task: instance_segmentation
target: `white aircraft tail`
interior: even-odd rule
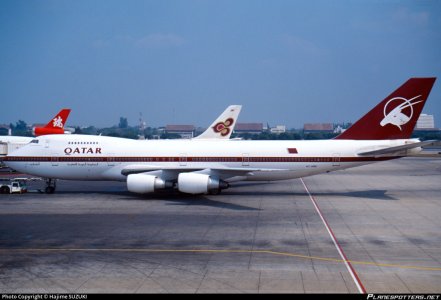
[[[194,139],[229,139],[233,131],[236,122],[242,107],[241,105],[231,105],[206,129],[203,133]]]

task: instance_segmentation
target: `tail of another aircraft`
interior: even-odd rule
[[[33,130],[35,136],[37,136],[49,134],[64,134],[64,126],[65,122],[66,122],[71,110],[69,109],[62,109],[56,116],[43,127],[35,127]]]
[[[370,140],[395,139],[408,139],[411,135],[434,83],[437,78],[411,78],[401,86],[345,131],[334,139]]]
[[[203,133],[194,139],[229,139],[232,133],[239,114],[241,110],[242,105],[231,105],[206,129]]]

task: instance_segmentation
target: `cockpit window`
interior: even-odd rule
[[[30,143],[33,143],[38,144],[39,142],[39,140],[37,139],[33,139],[33,141],[32,139]]]

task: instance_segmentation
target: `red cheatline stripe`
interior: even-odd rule
[[[335,163],[342,162],[372,162],[389,160],[398,158],[400,157],[318,157],[245,157],[217,157],[203,156],[205,157],[195,156],[182,157],[178,156],[176,157],[170,156],[166,157],[148,156],[117,156],[113,157],[101,156],[35,156],[8,156],[3,158],[4,161],[12,161],[43,162],[178,162],[184,159],[188,162],[242,162],[246,158],[248,162],[262,163],[271,162],[277,162],[282,163],[286,162],[290,163],[295,162],[295,163],[308,162],[316,163],[331,162]]]
[[[344,252],[341,246],[338,242],[336,237],[332,230],[327,221],[324,217],[318,205],[302,178],[300,179],[313,204],[315,208],[326,228],[339,254],[344,262],[358,290],[362,294],[366,294],[366,290],[361,281],[358,275],[350,262]]]

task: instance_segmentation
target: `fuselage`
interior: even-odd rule
[[[30,141],[34,139],[34,137],[18,136],[0,136],[0,142],[3,143],[19,143],[26,144],[30,142]]]
[[[125,181],[127,177],[121,171],[133,168],[151,167],[165,170],[179,168],[180,172],[209,169],[251,170],[245,174],[223,172],[218,175],[220,179],[228,181],[249,180],[264,181],[279,180],[302,177],[396,158],[400,156],[367,157],[356,154],[362,152],[402,145],[416,140],[325,140],[307,141],[303,140],[283,141],[249,141],[231,140],[227,141],[205,140],[150,140],[142,141],[111,137],[83,135],[49,135],[36,138],[30,143],[7,157],[5,163],[15,170],[36,176],[48,178],[74,180],[104,180]]]

